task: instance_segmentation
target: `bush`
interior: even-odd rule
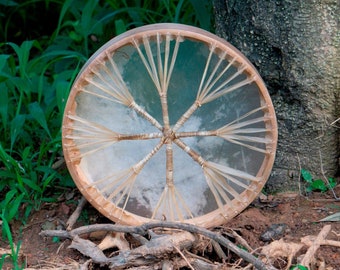
[[[2,218],[8,222],[20,216],[24,222],[33,209],[39,209],[42,202],[57,200],[58,187],[66,187],[75,186],[65,167],[56,165],[62,161],[61,134],[60,130],[64,108],[73,80],[90,55],[111,38],[129,29],[146,24],[162,22],[175,22],[193,25],[212,31],[212,3],[202,0],[163,0],[153,1],[125,0],[121,1],[111,0],[102,1],[60,0],[30,1],[0,1],[0,40],[5,41],[0,43],[0,133],[4,134],[0,142],[0,203]],[[19,214],[19,208],[24,210]]]

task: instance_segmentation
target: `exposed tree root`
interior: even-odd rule
[[[309,248],[302,260],[301,265],[308,267],[310,267],[311,262],[314,257],[315,254],[318,249],[323,241],[324,241],[331,229],[331,225],[325,225],[318,235],[315,240]]]
[[[83,208],[86,204],[87,202],[84,196],[82,196],[82,197],[79,201],[77,208],[75,210],[69,218],[66,224],[67,226],[67,230],[71,230],[79,217]]]
[[[293,258],[296,258],[297,253],[305,246],[309,247],[299,264],[308,267],[314,264],[315,253],[321,245],[340,246],[340,242],[325,239],[331,229],[331,225],[325,225],[318,236],[306,236],[302,238],[300,243],[288,243],[281,239],[259,249],[255,250],[239,235],[233,232],[236,242],[248,247],[251,253],[240,248],[218,232],[215,232],[189,224],[169,222],[156,222],[135,226],[126,226],[110,224],[98,224],[80,227],[70,231],[52,230],[41,231],[40,235],[50,237],[54,236],[73,239],[69,248],[73,248],[90,258],[93,263],[107,266],[111,269],[179,269],[183,267],[200,270],[231,269],[266,269],[271,270],[278,269],[273,266],[278,261],[285,262],[285,269],[291,268]],[[216,256],[220,259],[220,263],[211,261],[192,252],[199,251],[204,254],[204,250],[214,251]],[[97,244],[85,238],[95,232],[102,232],[103,241]],[[221,248],[226,248],[236,254],[240,259],[232,265],[226,263],[230,255]],[[114,247],[120,250],[112,255],[106,255],[103,250]],[[134,243],[132,249],[131,238]],[[88,269],[84,265],[83,269]],[[246,261],[248,265],[244,266]],[[256,257],[252,254],[256,253]]]
[[[238,247],[228,239],[219,234],[200,227],[189,224],[169,222],[154,222],[136,226],[127,226],[108,224],[98,224],[80,227],[69,231],[47,230],[40,233],[43,236],[55,236],[63,238],[69,238],[73,240],[70,248],[75,248],[83,254],[91,258],[95,263],[108,265],[112,268],[117,269],[123,269],[129,267],[134,267],[154,264],[164,260],[174,253],[190,248],[197,240],[194,234],[200,234],[218,243],[236,254],[244,260],[252,264],[257,269],[276,269],[269,265],[265,265],[262,261],[246,251]],[[149,230],[159,228],[181,230],[185,232],[173,232],[172,234],[158,235],[152,238],[146,243],[132,250],[121,250],[119,255],[110,258],[106,257],[102,251],[97,245],[90,241],[79,237],[82,235],[97,231],[116,232],[143,235],[148,235]],[[196,261],[195,264],[204,263]]]

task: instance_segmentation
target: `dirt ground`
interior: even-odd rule
[[[340,241],[340,222],[317,222],[321,219],[340,211],[340,201],[336,201],[331,192],[322,193],[314,192],[307,197],[293,192],[286,192],[268,196],[256,200],[238,216],[228,223],[216,229],[227,233],[231,229],[237,232],[254,250],[269,244],[272,240],[265,242],[261,236],[272,224],[285,224],[285,228],[281,234],[273,236],[277,239],[282,239],[286,242],[300,243],[300,238],[309,235],[317,235],[326,224],[331,224],[331,231],[326,239]],[[81,196],[76,190],[72,199],[66,200],[66,195],[57,203],[43,205],[41,210],[32,214],[27,224],[23,228],[19,221],[10,225],[16,240],[22,239],[21,252],[21,259],[25,264],[25,268],[38,269],[77,269],[78,265],[83,263],[88,259],[76,250],[69,249],[70,240],[43,237],[38,234],[44,229],[64,229],[66,222],[76,206],[76,202]],[[327,269],[340,269],[340,247],[321,246],[316,253],[316,259],[325,265]],[[88,203],[74,227],[86,224],[105,223],[111,222],[102,216],[93,208]],[[10,248],[6,243],[0,240],[0,248]],[[337,186],[334,191],[339,197],[340,191],[340,186]],[[301,249],[300,254],[305,254],[307,247]],[[94,265],[91,269],[106,269]],[[280,266],[275,266],[284,270],[285,265]],[[10,265],[3,269],[11,269]]]

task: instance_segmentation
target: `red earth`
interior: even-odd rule
[[[238,233],[249,245],[252,249],[256,250],[270,243],[261,240],[261,236],[272,224],[286,224],[285,230],[275,237],[289,243],[300,243],[301,237],[312,235],[316,236],[326,224],[331,224],[331,230],[326,239],[340,241],[340,222],[319,222],[319,220],[340,211],[340,201],[335,199],[332,192],[320,193],[314,192],[308,196],[303,196],[296,192],[285,192],[259,198],[234,219],[220,227],[213,229],[227,233],[231,228]],[[76,269],[88,259],[77,251],[69,248],[71,241],[57,238],[43,237],[38,234],[44,229],[63,229],[69,217],[75,209],[77,200],[82,196],[74,190],[74,195],[69,200],[69,193],[64,195],[58,203],[44,204],[40,210],[32,213],[26,225],[22,225],[21,220],[10,223],[15,243],[21,240],[20,259],[26,269]],[[324,265],[324,268],[317,267],[314,269],[340,269],[340,248],[324,245],[317,250],[315,264]],[[74,227],[86,224],[105,223],[111,222],[98,213],[91,205],[87,204],[83,210],[81,215]],[[303,247],[292,259],[295,264],[297,256],[306,253],[307,247]],[[8,249],[9,245],[2,239],[0,243],[0,249]],[[284,262],[275,266],[279,269],[284,269],[288,265]],[[2,269],[12,269],[12,265],[9,261]],[[340,194],[340,185],[334,189],[335,194]],[[100,269],[99,266],[93,266],[89,269]],[[224,263],[217,258],[217,263]]]

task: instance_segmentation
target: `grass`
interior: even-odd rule
[[[23,269],[23,267],[19,262],[19,253],[21,245],[21,241],[18,241],[17,245],[14,242],[10,228],[10,227],[4,215],[1,215],[2,223],[2,224],[4,235],[7,239],[9,243],[10,249],[10,253],[6,254],[3,254],[0,259],[0,269],[2,269],[7,259],[9,258],[12,263],[13,269],[17,270],[18,269]]]
[[[91,1],[69,0],[31,0],[29,1],[0,1],[0,134],[4,134],[0,140],[0,212],[2,223],[2,237],[7,240],[12,251],[9,256],[15,269],[20,269],[17,260],[20,244],[14,245],[10,225],[13,220],[20,219],[25,223],[32,211],[39,210],[43,203],[54,201],[63,190],[56,187],[74,187],[73,181],[67,171],[53,166],[62,158],[61,137],[61,124],[65,106],[72,83],[83,64],[99,47],[115,36],[125,31],[141,25],[163,22],[173,22],[194,25],[212,31],[212,9],[210,1],[184,0],[160,0],[156,1],[122,0]],[[0,266],[5,259],[1,258]]]

